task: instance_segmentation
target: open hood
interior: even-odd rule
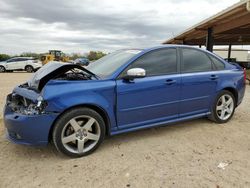
[[[85,74],[86,75],[85,79],[89,77],[90,76],[92,76],[97,77],[93,73],[84,68],[79,65],[69,63],[55,62],[51,62],[49,63],[48,63],[42,67],[32,76],[30,80],[28,80],[28,87],[35,90],[41,91],[42,89],[49,80],[57,78],[71,70],[75,69],[82,70]]]

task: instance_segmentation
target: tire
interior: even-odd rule
[[[229,121],[232,117],[234,113],[236,105],[236,101],[234,95],[230,92],[226,90],[222,90],[217,96],[212,107],[212,111],[210,117],[209,115],[209,119],[217,123],[225,123]]]
[[[58,151],[62,153],[71,157],[80,157],[88,155],[92,153],[101,144],[104,139],[105,135],[105,124],[103,118],[95,111],[91,109],[87,108],[76,108],[66,112],[57,120],[53,129],[52,138],[54,144]]]
[[[0,66],[0,72],[6,72],[6,70],[4,66]]]
[[[25,67],[25,71],[29,73],[30,73],[34,72],[34,68],[30,65],[28,65]]]

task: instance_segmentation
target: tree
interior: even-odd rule
[[[4,61],[10,58],[10,56],[6,54],[0,54],[0,61]]]
[[[100,51],[90,51],[87,57],[90,61],[92,61],[97,60],[106,55],[106,54]]]
[[[29,57],[40,58],[41,54],[29,52],[25,52],[21,54],[20,57]]]
[[[72,53],[69,55],[70,59],[74,60],[78,58],[84,58],[85,57],[84,54],[76,53]]]

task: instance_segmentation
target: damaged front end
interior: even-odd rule
[[[58,80],[58,82],[69,82],[67,83],[83,80],[97,79],[97,77],[92,73],[85,69],[80,66],[67,63],[51,63],[47,64],[37,71],[28,82],[18,86],[14,88],[13,92],[7,96],[5,108],[4,113],[4,123],[7,130],[7,138],[12,141],[19,144],[34,145],[46,145],[49,140],[49,133],[53,124],[59,113],[58,111],[50,110],[49,106],[51,102],[46,96],[43,89],[48,82],[54,80]],[[57,102],[52,100],[53,104]]]
[[[48,141],[49,141],[49,137],[48,137],[50,129],[58,114],[54,113],[44,112],[47,106],[47,102],[43,100],[43,98],[36,92],[19,86],[14,89],[12,93],[7,96],[6,104],[4,111],[4,123],[7,130],[7,134],[6,135],[9,140],[15,143],[27,145],[35,145],[39,146],[43,145],[47,145]]]
[[[36,100],[36,102],[35,102],[30,99],[24,97],[14,92],[7,96],[7,99],[6,104],[13,112],[18,113],[25,115],[36,115],[45,113],[44,109],[45,109],[47,105],[46,101],[44,101],[42,96],[39,96]]]

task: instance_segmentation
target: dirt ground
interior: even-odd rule
[[[42,148],[38,148],[16,145],[11,143],[5,139],[3,122],[0,119],[0,187],[102,187],[193,187],[250,187],[250,125],[249,121],[250,117],[250,88],[248,85],[243,103],[238,107],[232,120],[226,124],[220,125],[210,122],[209,120],[203,119],[185,122],[158,128],[149,129],[107,138],[98,150],[91,155],[82,158],[72,159],[66,157],[59,154],[52,145]],[[14,86],[26,80],[32,74],[22,73],[6,73],[0,75],[0,99],[1,111],[6,96]],[[221,162],[228,164],[224,170],[217,167]]]

